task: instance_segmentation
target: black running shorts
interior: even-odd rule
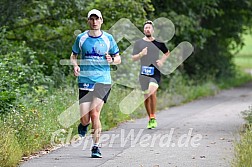
[[[79,104],[83,103],[84,102],[91,102],[95,96],[96,97],[102,99],[104,102],[105,104],[107,100],[111,89],[111,85],[109,84],[96,83],[93,91],[85,90],[83,90],[79,89]]]

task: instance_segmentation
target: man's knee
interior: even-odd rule
[[[98,111],[95,109],[90,112],[90,116],[92,120],[96,120],[99,119],[100,115],[99,111]]]
[[[86,116],[84,116],[80,118],[80,120],[83,126],[85,126],[89,124],[90,122],[90,118]]]

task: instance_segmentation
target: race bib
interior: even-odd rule
[[[82,90],[93,91],[95,86],[95,84],[85,83],[79,83],[79,89]]]
[[[142,66],[141,73],[141,74],[146,75],[154,75],[154,67]]]

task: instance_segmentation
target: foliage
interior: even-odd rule
[[[241,136],[240,140],[235,142],[234,150],[235,152],[235,156],[233,160],[232,165],[234,167],[238,167],[251,166],[252,164],[251,158],[252,154],[252,115],[252,106],[248,106],[250,107],[246,110],[242,111],[243,118],[247,121],[246,128],[244,132],[244,133],[241,134]]]
[[[101,10],[104,18],[104,27],[103,27],[105,30],[108,29],[118,21],[123,18],[131,19],[130,20],[131,22],[137,26],[142,27],[144,21],[145,21],[147,13],[154,11],[154,9],[152,5],[150,0],[131,1],[129,0],[119,0],[115,3],[114,1],[110,0],[108,1],[96,0],[91,3],[90,4],[88,9],[87,7],[87,13],[90,9],[95,8]],[[109,9],[111,10],[106,10]]]
[[[8,7],[9,2],[3,3],[2,8],[6,10],[6,15],[3,16],[2,15],[1,24],[7,26],[7,39],[13,41],[21,42],[25,41],[28,47],[37,52],[37,59],[40,64],[44,64],[48,67],[43,69],[43,72],[49,76],[52,72],[52,68],[56,61],[58,63],[60,59],[69,57],[71,51],[70,47],[73,37],[75,37],[74,30],[84,25],[84,16],[83,9],[87,1],[75,0],[77,1],[61,1],[57,0],[37,1],[33,1],[33,0],[22,3],[18,0],[10,0],[15,4],[17,3],[18,5],[13,5],[13,9],[16,6],[19,12],[12,12],[12,7]],[[65,74],[68,70],[67,67],[61,69]],[[7,17],[3,20],[4,16]]]
[[[29,1],[23,4],[19,4],[18,9],[23,12],[17,13],[17,17],[15,12],[9,17],[14,19],[2,19],[2,24],[8,27],[8,31],[7,39],[17,41],[25,41],[29,47],[36,51],[38,55],[38,59],[40,63],[44,63],[49,67],[43,71],[48,75],[53,72],[52,68],[55,63],[64,58],[69,58],[71,51],[71,47],[76,36],[75,32],[78,30],[83,31],[88,29],[86,22],[87,22],[87,12],[93,8],[97,8],[102,11],[104,18],[104,22],[103,29],[107,30],[117,21],[121,18],[127,18],[139,25],[141,25],[146,14],[145,10],[149,11],[153,10],[149,0],[143,0],[138,2],[126,1],[111,2],[95,0],[94,2],[89,0],[59,1],[46,0],[46,1]],[[61,68],[64,74],[68,74],[68,67]],[[3,7],[8,3],[4,3]],[[5,9],[9,9],[7,5]]]
[[[7,40],[22,42],[25,41],[27,46],[36,52],[37,58],[40,64],[44,64],[43,72],[48,75],[52,74],[55,68],[59,69],[56,76],[64,76],[69,74],[69,66],[63,66],[59,65],[59,59],[69,58],[72,44],[76,35],[77,30],[83,31],[88,29],[86,22],[87,20],[86,16],[88,11],[94,7],[102,11],[104,19],[103,30],[109,30],[116,22],[122,18],[127,18],[142,30],[142,24],[146,19],[146,17],[154,20],[159,17],[165,17],[170,19],[175,25],[176,29],[176,33],[173,39],[169,42],[170,50],[182,41],[186,40],[193,44],[195,48],[195,52],[184,64],[184,70],[190,75],[197,75],[201,78],[210,76],[219,77],[233,75],[234,67],[232,61],[232,54],[229,53],[230,46],[236,47],[242,45],[242,40],[241,35],[247,27],[251,25],[251,0],[239,1],[227,0],[199,1],[201,0],[191,1],[156,0],[126,1],[120,0],[116,2],[115,1],[87,0],[62,1],[56,0],[36,1],[30,0],[23,3],[19,0],[5,1],[1,1],[1,10],[3,14],[0,18],[0,26],[7,26]],[[58,83],[64,82],[64,77],[58,77]],[[124,43],[119,43],[120,48],[125,48]],[[131,54],[126,53],[125,58]],[[10,6],[9,3],[14,4]]]
[[[4,46],[0,52],[0,56],[2,61],[0,63],[0,77],[1,75],[0,82],[1,87],[0,90],[0,113],[10,110],[13,106],[16,100],[21,97],[26,95],[30,91],[36,91],[39,86],[47,89],[53,81],[42,73],[43,65],[39,64],[36,58],[36,53],[26,46],[25,41],[20,45],[6,41],[5,39],[0,40],[0,45]],[[4,36],[4,32],[0,34]]]
[[[252,122],[252,106],[248,106],[250,107],[246,110],[242,111],[243,118],[247,121],[247,126],[245,130],[245,133],[241,134],[241,138],[240,142],[237,142],[235,146],[235,158],[234,162],[235,166],[251,166],[252,164],[251,158],[250,158],[252,155],[252,126],[251,128]]]
[[[248,110],[244,110],[242,113],[245,120],[250,124],[252,124],[252,105],[251,107],[250,105]]]
[[[216,82],[221,89],[226,89],[241,85],[245,83],[251,82],[252,78],[251,74],[250,74],[239,69],[237,69],[234,76],[232,77],[223,78],[216,80]]]
[[[202,1],[198,0],[194,1],[186,1],[180,0],[175,2],[172,0],[167,0],[163,1],[159,0],[152,1],[152,2],[156,10],[154,15],[150,15],[150,17],[154,18],[162,16],[169,18],[175,24],[176,32],[174,39],[170,42],[177,44],[185,40],[193,44],[195,50],[193,55],[186,60],[184,64],[184,69],[188,75],[196,75],[201,78],[208,77],[209,75],[220,78],[234,75],[234,66],[232,62],[232,55],[230,51],[231,42],[233,48],[242,45],[242,41],[241,34],[245,32],[246,27],[250,27],[252,22],[251,18],[252,14],[251,8],[252,4],[251,0],[238,1],[230,0],[222,0]]]
[[[249,30],[243,34],[241,35],[242,43],[242,48],[234,48],[234,50],[232,50],[232,53],[236,55],[237,57],[237,55],[240,56],[240,55],[247,56],[251,55],[252,49],[252,28],[249,32]]]
[[[241,134],[241,139],[235,143],[235,157],[232,163],[232,166],[235,167],[244,167],[251,166],[252,164],[252,158],[251,160],[252,152],[252,129],[251,124],[245,131],[245,133]]]
[[[27,156],[44,148],[51,146],[52,133],[57,130],[62,128],[61,127],[57,120],[56,122],[58,116],[67,108],[71,106],[76,100],[77,95],[73,92],[72,88],[64,89],[54,91],[42,96],[39,94],[29,94],[24,97],[18,101],[22,104],[25,104],[25,106],[19,105],[14,108],[10,111],[1,116],[0,122],[2,127],[7,127],[0,130],[3,133],[10,133],[14,135],[16,139],[12,142],[15,144],[15,140],[18,142],[19,148],[22,156]],[[20,156],[20,153],[15,156]],[[7,152],[6,154],[11,154],[11,152],[9,153]],[[12,151],[8,150],[6,151]]]

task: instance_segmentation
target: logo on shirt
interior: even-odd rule
[[[85,54],[85,58],[88,59],[102,59],[104,55],[105,54],[100,53],[102,52],[100,51],[95,47],[92,47],[92,51],[91,52],[87,51]]]

